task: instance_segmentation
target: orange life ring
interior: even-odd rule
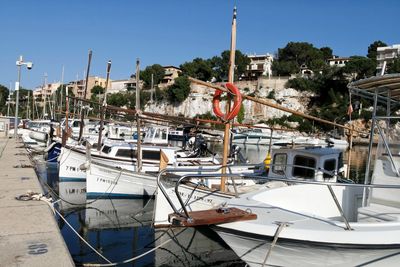
[[[228,89],[230,93],[234,95],[234,103],[229,113],[225,114],[221,111],[220,106],[221,96],[223,92],[220,90],[216,90],[214,94],[213,101],[213,111],[215,115],[224,121],[228,121],[234,119],[232,118],[236,117],[239,112],[241,107],[242,97],[239,90],[234,84],[230,83],[226,83],[225,86]]]

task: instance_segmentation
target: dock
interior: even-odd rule
[[[0,250],[0,266],[75,266],[50,207],[43,201],[37,201],[33,200],[25,201],[16,200],[16,197],[26,193],[28,190],[39,193],[43,193],[40,183],[30,160],[22,142],[12,139],[0,137]]]

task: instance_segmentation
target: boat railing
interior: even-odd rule
[[[332,186],[342,186],[368,189],[377,188],[396,189],[400,189],[400,185],[374,184],[366,184],[344,183],[321,181],[315,181],[302,179],[282,177],[264,176],[258,174],[244,173],[232,173],[232,166],[220,166],[219,168],[201,169],[197,169],[195,168],[191,169],[167,168],[159,172],[157,179],[157,183],[161,191],[169,204],[175,213],[190,219],[190,215],[183,200],[179,191],[179,186],[193,178],[206,180],[207,179],[220,179],[224,177],[229,178],[233,181],[235,192],[235,196],[238,197],[237,190],[235,186],[234,180],[241,179],[261,180],[268,181],[280,181],[289,184],[309,184],[314,185],[327,186],[330,193],[340,214],[342,219],[346,226],[345,230],[352,230],[350,224],[343,211],[342,207],[339,202],[334,191],[333,191]],[[175,185],[175,193],[182,210],[183,214],[179,212],[179,210],[175,205],[168,194],[166,188],[161,181],[161,178],[165,176],[168,173],[178,174],[180,172],[186,172],[178,180]],[[224,167],[228,169],[229,173],[215,173]],[[210,193],[216,193],[222,191],[214,190]],[[304,166],[298,166],[304,168],[313,168]],[[243,165],[247,167],[252,165]],[[186,200],[187,204],[188,200]],[[192,172],[194,173],[187,173]]]

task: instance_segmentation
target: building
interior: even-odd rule
[[[180,68],[173,66],[164,66],[165,73],[163,78],[159,84],[158,83],[158,87],[161,89],[164,89],[168,87],[174,83],[174,79],[177,78],[182,71]]]
[[[377,50],[377,73],[381,73],[385,63],[383,62],[390,63],[400,55],[400,44],[395,44],[391,46],[382,47],[378,47]]]
[[[332,67],[336,66],[337,67],[343,67],[347,64],[346,63],[351,59],[347,57],[343,57],[333,56],[333,58],[327,60],[328,65]]]
[[[50,98],[53,93],[55,93],[60,86],[62,84],[59,82],[55,82],[57,83],[52,83],[46,84],[42,86],[36,87],[33,92],[33,95],[34,99],[41,99]]]
[[[122,80],[116,80],[112,81],[110,86],[107,90],[107,93],[111,94],[121,92],[125,92],[130,89],[136,87],[136,81],[133,79],[124,79]]]
[[[243,77],[242,78],[246,80],[256,80],[261,76],[267,76],[269,77],[269,79],[272,74],[272,70],[273,56],[268,53],[264,55],[262,55],[250,54],[246,56],[250,59],[250,63],[247,67],[247,69]]]
[[[88,83],[86,95],[86,99],[90,99],[92,94],[91,91],[94,86],[100,86],[104,88],[106,87],[106,79],[101,77],[95,76],[90,76],[88,79]],[[67,86],[69,90],[73,92],[76,97],[80,98],[84,98],[85,82],[85,80],[76,80],[78,81],[74,81],[70,82]],[[108,86],[109,88],[113,80],[109,80]]]

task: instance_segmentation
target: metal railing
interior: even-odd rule
[[[238,197],[237,191],[234,180],[241,179],[272,181],[279,181],[289,184],[287,185],[296,184],[307,184],[325,186],[327,187],[338,210],[342,219],[346,226],[345,230],[352,230],[349,222],[331,186],[340,186],[360,188],[369,188],[367,189],[375,188],[400,189],[400,185],[367,184],[344,183],[320,181],[312,181],[303,179],[282,177],[264,176],[248,173],[232,173],[232,167],[233,166],[225,166],[231,173],[221,174],[223,173],[216,173],[224,167],[222,165],[221,167],[212,169],[188,169],[184,170],[177,168],[167,168],[158,173],[157,184],[171,207],[175,213],[180,214],[190,220],[190,215],[183,200],[179,191],[179,186],[185,182],[193,178],[202,179],[216,179],[224,177],[231,178],[236,192],[235,196]],[[183,215],[174,204],[167,192],[167,190],[160,179],[168,173],[176,174],[181,172],[194,172],[181,175],[175,185],[175,193],[182,210]],[[291,165],[293,166],[320,171],[330,174],[336,174],[336,172],[328,171],[322,169],[296,165]],[[210,191],[211,194],[219,193],[220,194],[225,193],[218,190]],[[239,167],[251,166],[259,167],[259,165],[244,165]]]

